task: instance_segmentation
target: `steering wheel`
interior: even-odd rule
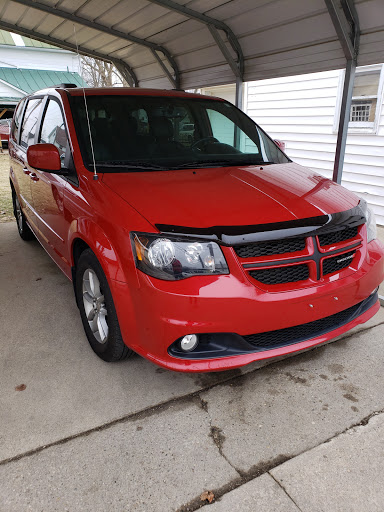
[[[214,143],[219,143],[219,140],[212,136],[208,136],[210,137],[205,137],[198,140],[194,143],[192,144],[191,148],[192,150],[197,149],[201,151],[209,142]]]

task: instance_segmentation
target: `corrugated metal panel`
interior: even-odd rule
[[[14,40],[13,39],[9,32],[2,30],[0,30],[0,44],[3,45],[10,45],[15,46]]]
[[[332,176],[337,135],[333,130],[340,71],[330,71],[323,73],[317,73],[293,77],[265,80],[247,84],[247,113],[273,137],[286,142],[286,152],[295,162],[308,167],[331,179]],[[382,107],[378,133],[367,134],[349,133],[347,140],[342,184],[367,200],[373,206],[380,224],[384,226],[384,109]]]
[[[24,43],[26,47],[45,48],[57,48],[57,47],[52,45],[35,40],[28,37],[22,37]]]
[[[25,47],[46,48],[58,48],[58,47],[42,42],[32,39],[28,37],[21,37]],[[10,33],[4,30],[0,30],[0,45],[16,46],[15,42]],[[31,21],[28,16],[29,23]],[[40,19],[42,14],[39,14]],[[27,17],[24,16],[23,19]]]
[[[82,18],[75,23],[78,43],[84,52],[96,52],[110,59],[120,58],[136,71],[141,86],[156,87],[170,86],[165,73],[150,51],[143,46],[127,39],[128,35],[145,39],[145,44],[162,44],[175,60],[181,72],[181,87],[188,88],[222,84],[234,82],[234,74],[215,42],[206,25],[181,13],[157,4],[156,0],[109,0],[62,0],[40,0],[33,2],[26,0],[0,0],[0,27],[7,23],[13,26],[15,31],[31,37],[26,31],[33,31],[37,38],[50,44],[57,41],[58,46],[75,45],[76,39],[73,29],[73,15]],[[184,5],[227,24],[236,36],[242,48],[245,60],[244,80],[252,80],[342,68],[345,64],[345,57],[323,0],[313,0],[305,2],[301,0],[178,0],[175,4]],[[355,0],[361,26],[360,65],[384,61],[384,2],[380,0]],[[37,7],[39,1],[53,10],[49,13],[41,13]],[[104,32],[112,29],[121,33],[108,35]]]
[[[0,79],[9,84],[26,93],[30,93],[40,89],[46,88],[61,83],[74,83],[79,86],[83,85],[83,82],[79,74],[74,72],[55,71],[47,70],[24,69],[6,68],[2,67],[0,70]]]

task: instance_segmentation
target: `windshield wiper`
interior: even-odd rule
[[[116,161],[97,161],[96,164],[96,168],[99,166],[103,168],[128,168],[134,170],[168,170],[168,167],[158,165],[145,162],[138,162]]]
[[[256,166],[271,165],[276,162],[256,162],[246,161],[220,160],[191,161],[182,163],[175,165],[162,166],[143,161],[132,162],[124,161],[114,161],[100,161],[96,162],[96,169],[98,166],[104,169],[128,169],[132,171],[162,171],[183,169],[192,168],[216,167],[225,166],[249,166],[253,165]]]
[[[237,165],[236,163],[231,160],[223,160],[219,161],[214,160],[210,161],[197,161],[187,162],[174,166],[170,167],[173,169],[194,168],[213,166],[233,165]]]
[[[224,160],[213,160],[211,161],[196,161],[188,162],[175,166],[169,167],[172,169],[195,168],[215,166],[247,166],[252,165],[256,166],[271,165],[275,162],[251,162],[247,161],[243,162],[242,161]]]

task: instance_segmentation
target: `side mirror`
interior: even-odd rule
[[[274,141],[277,146],[283,151],[285,152],[285,148],[286,146],[285,142],[284,142],[280,140],[275,139]]]
[[[29,146],[27,152],[27,159],[29,166],[38,170],[60,174],[67,174],[66,170],[61,168],[61,162],[59,152],[56,146],[52,144],[41,143]]]

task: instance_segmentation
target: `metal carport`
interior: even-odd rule
[[[193,88],[237,82],[236,104],[241,107],[242,82],[253,80],[335,69],[346,68],[333,179],[340,183],[341,179],[354,76],[356,65],[366,65],[384,62],[384,2],[379,0],[230,0],[164,0],[0,0],[0,28],[83,54],[113,62],[131,86],[162,88]]]

